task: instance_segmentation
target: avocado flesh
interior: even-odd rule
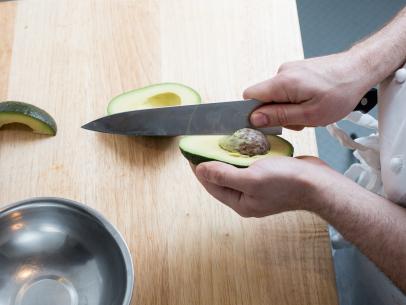
[[[293,146],[287,141],[280,137],[272,135],[268,135],[266,136],[270,144],[271,148],[267,154],[253,156],[251,157],[234,152],[230,152],[225,150],[219,146],[219,142],[225,136],[219,135],[211,136],[186,136],[181,139],[179,145],[181,152],[188,160],[194,164],[197,164],[208,161],[219,161],[240,167],[247,167],[257,160],[267,157],[276,156],[293,156]]]
[[[184,85],[176,83],[161,83],[133,90],[122,94],[112,99],[107,108],[107,113],[110,114],[135,110],[172,106],[186,105],[199,104],[201,101],[200,95],[193,89]]]
[[[33,105],[27,103],[11,101],[5,102],[0,102],[0,128],[5,125],[16,123],[25,125],[32,129],[34,133],[49,135],[55,135],[57,131],[56,123],[52,117],[48,113],[41,109]]]

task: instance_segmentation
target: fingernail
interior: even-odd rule
[[[268,125],[268,117],[264,114],[260,112],[259,112],[251,115],[251,123],[256,127],[262,127]]]

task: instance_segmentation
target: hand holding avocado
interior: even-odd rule
[[[301,209],[316,210],[321,203],[320,198],[320,192],[323,188],[323,178],[327,172],[332,171],[324,162],[314,157],[293,158],[289,157],[273,157],[259,160],[247,168],[240,169],[228,164],[214,161],[203,163],[193,168],[198,179],[209,193],[217,199],[230,207],[243,217],[262,217],[287,211]]]

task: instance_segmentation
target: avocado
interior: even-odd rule
[[[279,136],[271,135],[267,135],[265,136],[270,148],[265,154],[259,154],[250,156],[239,152],[235,150],[233,151],[229,151],[221,147],[221,144],[224,145],[225,136],[219,135],[208,135],[206,136],[184,136],[179,143],[179,147],[183,155],[192,163],[196,165],[203,162],[210,161],[220,161],[239,167],[247,167],[257,160],[267,157],[276,156],[293,156],[294,150],[292,144]]]
[[[112,114],[129,111],[142,109],[146,109],[160,107],[186,105],[197,104],[201,103],[201,97],[196,91],[189,87],[178,83],[160,83],[126,92],[113,98],[109,104],[107,110],[107,114]]]
[[[52,116],[42,109],[31,104],[26,103],[22,102],[12,101],[7,101],[3,102],[0,102],[0,128],[4,125],[13,123],[17,123],[25,125],[31,128],[34,133],[49,135],[56,135],[57,131],[57,126],[55,121]]]

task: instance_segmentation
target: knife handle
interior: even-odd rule
[[[354,111],[360,111],[364,113],[366,113],[368,112],[376,106],[378,101],[378,93],[376,88],[373,88],[369,90],[360,101],[356,107],[355,107]]]

